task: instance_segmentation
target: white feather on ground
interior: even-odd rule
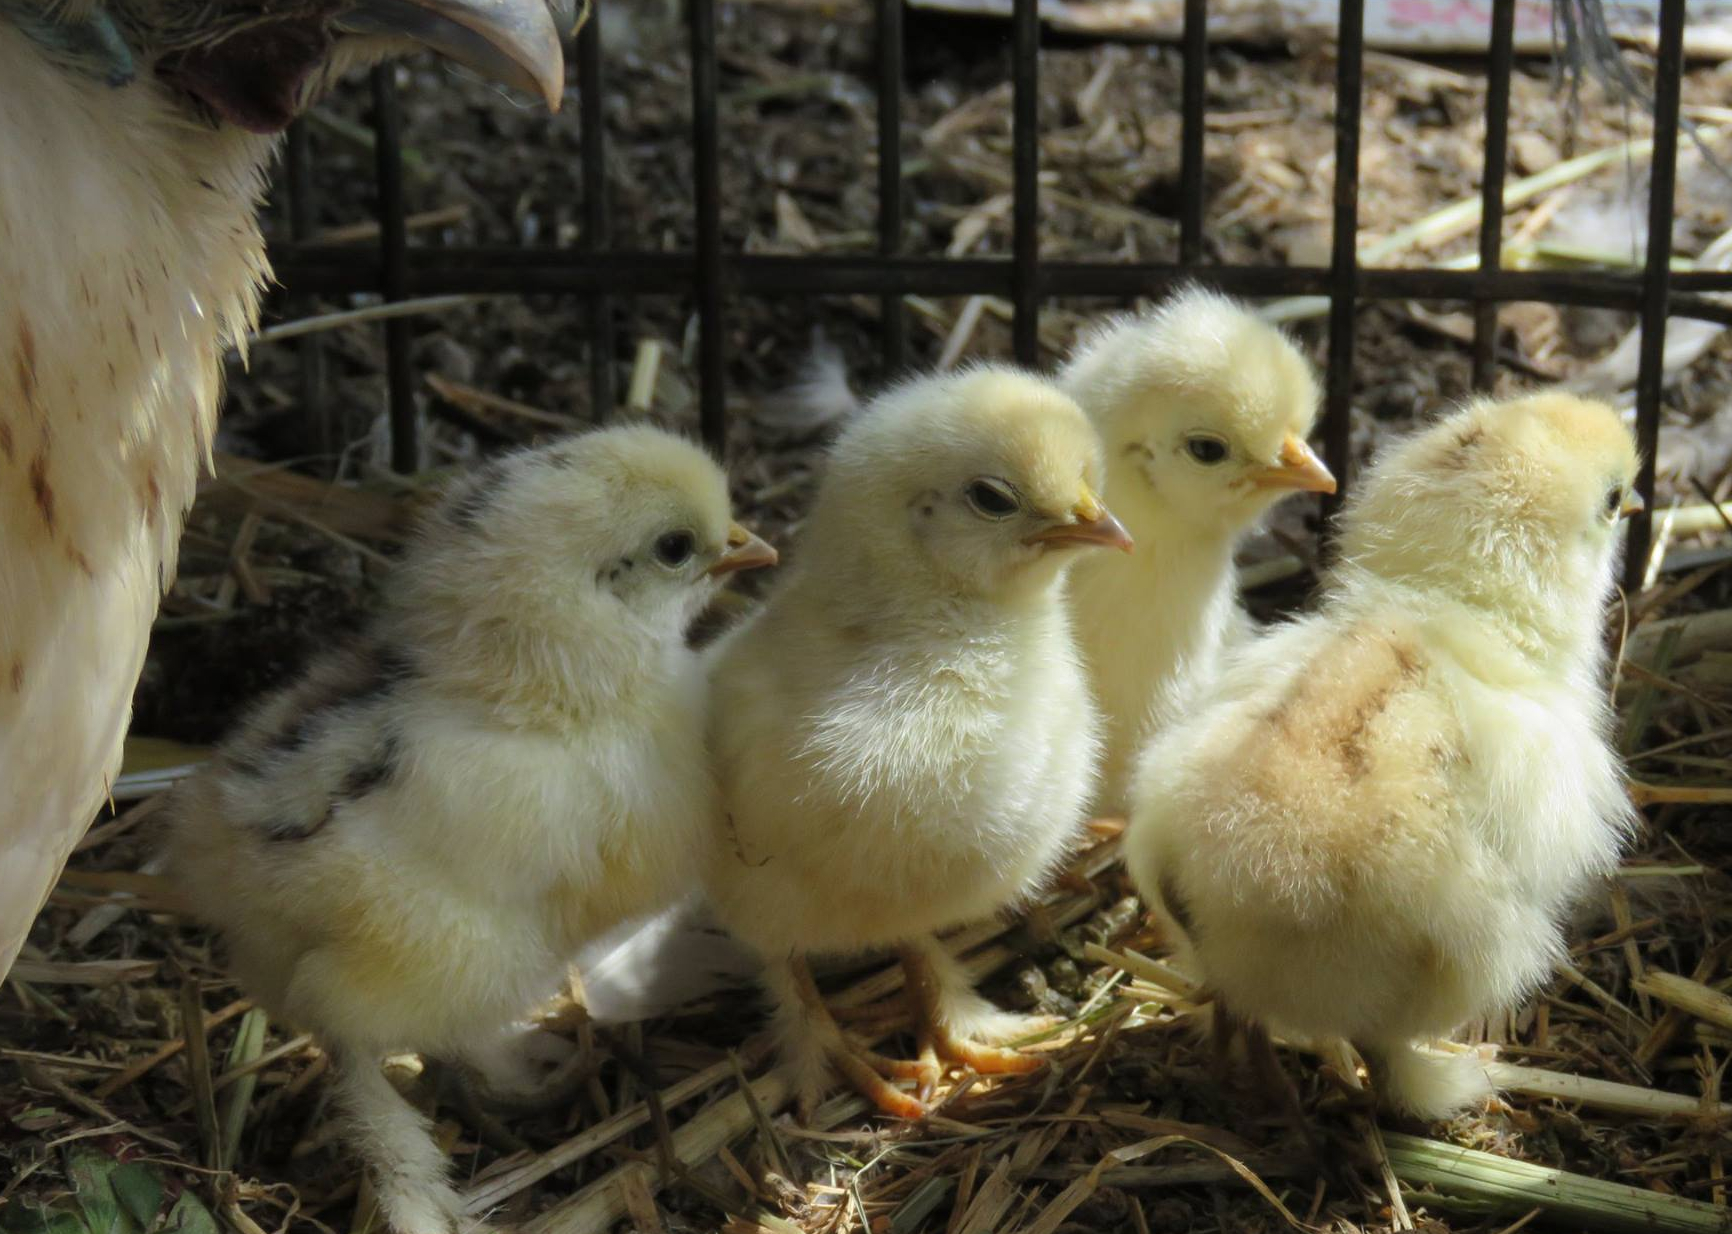
[[[605,1024],[626,1023],[654,1018],[713,992],[750,985],[762,967],[752,953],[726,933],[701,901],[690,899],[645,919],[626,923],[593,940],[579,951],[574,964],[582,983],[584,1006],[593,1020]]]

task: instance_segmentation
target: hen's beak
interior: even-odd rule
[[[1330,493],[1336,493],[1338,483],[1327,467],[1306,442],[1295,435],[1288,434],[1278,454],[1278,462],[1253,474],[1252,482],[1256,487]]]
[[[780,560],[776,549],[738,523],[731,523],[729,531],[727,548],[706,573],[711,577],[722,577],[736,572],[775,565]]]
[[[334,20],[334,26],[347,33],[404,36],[488,78],[542,99],[557,112],[565,87],[562,40],[578,22],[574,0],[361,0]]]
[[[1116,548],[1128,553],[1135,547],[1132,538],[1124,526],[1085,485],[1082,495],[1072,509],[1070,519],[1050,526],[1030,536],[1025,543],[1046,546],[1078,545]]]
[[[1640,493],[1634,489],[1627,491],[1620,509],[1620,517],[1628,518],[1640,513],[1647,507]]]

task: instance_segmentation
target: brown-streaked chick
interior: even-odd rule
[[[1079,562],[1070,584],[1077,635],[1103,715],[1105,745],[1097,814],[1125,813],[1135,756],[1154,732],[1195,703],[1217,670],[1224,649],[1245,631],[1234,565],[1235,548],[1276,500],[1295,492],[1334,492],[1335,480],[1307,443],[1320,399],[1312,367],[1283,333],[1225,296],[1195,288],[1180,292],[1151,312],[1114,319],[1081,338],[1059,381],[1093,420],[1106,447],[1106,495],[1140,547],[1133,561],[1097,557]]]
[[[878,398],[851,422],[836,442],[795,564],[763,610],[716,647],[712,678],[712,748],[722,789],[726,835],[713,850],[707,890],[722,922],[763,957],[776,1025],[804,1107],[816,1101],[833,1065],[886,1112],[914,1118],[925,1110],[922,1100],[888,1082],[911,1077],[929,1091],[946,1059],[983,1073],[1033,1070],[1035,1059],[985,1043],[1009,1039],[1020,1021],[992,1008],[934,938],[934,931],[989,917],[1037,889],[1074,842],[1094,780],[1096,718],[1072,639],[1061,583],[1082,549],[1130,548],[1129,536],[1096,497],[1102,472],[1098,439],[1078,407],[1048,382],[1002,367],[980,367],[910,382]],[[898,949],[917,1012],[922,1060],[904,1063],[874,1055],[844,1038],[812,982],[808,955]]]
[[[1620,517],[1636,507],[1637,448],[1616,412],[1601,404],[1554,393],[1469,406],[1388,450],[1342,516],[1339,557],[1317,611],[1237,651],[1204,709],[1155,740],[1141,757],[1126,848],[1131,873],[1221,1002],[1220,1027],[1238,1016],[1305,1038],[1347,1038],[1365,1051],[1388,1104],[1425,1118],[1442,1117],[1491,1092],[1476,1056],[1428,1056],[1417,1043],[1520,1000],[1547,978],[1564,954],[1563,922],[1573,901],[1613,867],[1633,822],[1619,763],[1608,741],[1603,620],[1620,542]]]
[[[556,988],[579,945],[629,918],[673,903],[697,882],[716,804],[703,741],[703,670],[682,635],[728,572],[774,563],[775,551],[731,521],[725,476],[700,449],[658,430],[635,427],[600,431],[498,459],[456,486],[427,517],[393,573],[385,608],[354,643],[317,660],[301,681],[261,705],[203,773],[177,790],[171,804],[170,873],[197,916],[219,929],[242,984],[276,1015],[315,1032],[332,1053],[351,1140],[370,1168],[385,1218],[401,1234],[442,1234],[459,1226],[460,1206],[425,1122],[393,1089],[378,1066],[383,1053],[411,1050],[464,1063],[498,1096],[531,1097],[539,1084],[520,1021]]]

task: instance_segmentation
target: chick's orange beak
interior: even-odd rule
[[[1030,536],[1025,543],[1046,546],[1078,545],[1116,548],[1128,553],[1132,551],[1134,543],[1126,528],[1099,500],[1086,485],[1068,520],[1056,523]]]
[[[738,523],[730,523],[726,549],[706,573],[711,577],[722,577],[736,572],[775,565],[780,560],[776,549]]]
[[[1640,513],[1646,508],[1646,504],[1640,493],[1633,488],[1626,493],[1620,508],[1620,517],[1628,518]]]
[[[1327,493],[1334,494],[1337,489],[1337,481],[1327,467],[1306,442],[1295,435],[1288,434],[1278,454],[1278,462],[1255,473],[1252,480],[1255,487]]]

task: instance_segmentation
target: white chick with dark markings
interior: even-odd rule
[[[698,881],[716,802],[704,748],[703,668],[682,635],[728,572],[774,563],[775,551],[731,521],[725,476],[701,450],[667,433],[636,427],[601,431],[499,459],[456,487],[427,517],[392,576],[385,608],[354,644],[319,658],[301,681],[265,703],[171,803],[170,873],[197,916],[220,930],[242,984],[277,1016],[314,1031],[332,1052],[351,1141],[369,1165],[385,1218],[401,1234],[440,1234],[461,1227],[461,1208],[426,1124],[380,1072],[381,1055],[406,1049],[455,1060],[478,1072],[495,1095],[531,1098],[539,1082],[520,1021],[556,989],[579,946],[628,918],[670,905]]]
[[[1303,1038],[1347,1038],[1366,1052],[1388,1104],[1423,1118],[1441,1118],[1489,1094],[1490,1081],[1475,1055],[1428,1056],[1416,1044],[1523,999],[1548,977],[1565,952],[1563,923],[1573,902],[1613,868],[1634,822],[1618,760],[1609,744],[1603,635],[1623,513],[1635,507],[1636,448],[1618,414],[1604,405],[1554,393],[1467,407],[1397,445],[1378,461],[1341,518],[1339,556],[1318,610],[1237,652],[1205,709],[1154,741],[1141,758],[1125,852],[1136,884],[1162,911],[1224,1011]]]
[[[1060,383],[1092,419],[1103,438],[1107,470],[1105,495],[1140,547],[1132,562],[1096,558],[1078,563],[1070,584],[1077,635],[1103,715],[1105,744],[1097,814],[1124,814],[1136,755],[1152,734],[1194,702],[1217,670],[1223,650],[1247,631],[1248,619],[1239,608],[1234,549],[1276,501],[1293,492],[1334,492],[1336,480],[1307,444],[1320,398],[1312,367],[1286,336],[1232,300],[1207,290],[1191,289],[1177,294],[1150,313],[1116,318],[1083,337],[1060,376]]]
[[[1075,404],[1047,382],[1003,367],[982,367],[910,382],[874,400],[837,439],[795,563],[763,610],[718,646],[712,676],[712,740],[727,830],[714,850],[707,888],[721,922],[764,957],[777,1028],[802,1106],[811,1108],[834,1066],[887,1113],[917,1118],[924,1102],[888,1081],[915,1078],[924,1092],[939,1079],[939,1059],[966,1063],[982,1073],[1034,1070],[1037,1060],[985,1042],[1005,1039],[1022,1022],[992,1008],[932,937],[936,930],[989,917],[1038,889],[1076,840],[1094,777],[1096,716],[1073,644],[1063,593],[1063,575],[1084,547],[1130,549],[1130,538],[1095,496],[1102,478],[1098,439]],[[922,1058],[917,1062],[884,1059],[847,1040],[821,1001],[806,956],[898,949],[915,999]]]

